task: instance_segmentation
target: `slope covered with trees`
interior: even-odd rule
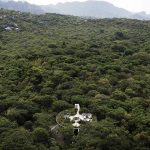
[[[142,21],[122,19],[103,19],[95,20],[54,14],[36,15],[11,11],[0,10],[0,107],[0,150],[132,150],[149,150],[150,144],[150,21]],[[55,118],[58,113],[63,110],[74,107],[74,103],[79,103],[84,110],[89,111],[97,117],[97,122],[92,124],[87,124],[86,128],[82,129],[77,137],[73,135],[73,131],[71,127],[63,128],[59,128],[56,134],[50,130],[55,124]]]

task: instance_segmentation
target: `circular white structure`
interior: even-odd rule
[[[74,127],[79,127],[80,126],[79,122],[82,121],[87,122],[92,121],[92,114],[88,113],[89,114],[84,113],[82,114],[78,113],[80,112],[80,105],[79,104],[75,104],[75,109],[77,109],[77,113],[73,116],[68,116],[68,118],[69,118],[71,122],[76,122],[72,124]]]
[[[80,126],[82,128],[84,128],[85,125],[87,125],[83,122],[94,122],[96,121],[96,117],[95,117],[90,113],[84,113],[80,114],[80,106],[79,104],[75,104],[75,108],[76,112],[74,116],[74,109],[65,110],[61,112],[56,116],[56,120],[57,124],[61,127],[66,127],[72,125],[73,127],[74,133],[76,136],[79,132],[80,130]]]

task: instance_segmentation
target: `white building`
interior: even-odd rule
[[[6,31],[12,31],[12,28],[8,26],[8,27],[5,28]]]
[[[92,114],[88,113],[86,113],[80,114],[80,105],[79,104],[75,104],[75,109],[77,109],[77,113],[73,116],[67,116],[69,115],[65,116],[67,115],[63,116],[66,118],[69,118],[71,122],[75,122],[71,125],[73,125],[73,127],[79,127],[80,126],[79,122],[81,121],[86,122],[91,122],[92,120]]]

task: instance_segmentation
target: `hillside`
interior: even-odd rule
[[[149,150],[150,144],[150,47],[150,21],[144,21],[121,19],[84,19],[77,17],[53,14],[38,15],[34,15],[12,11],[0,10],[0,107],[0,150],[132,150]],[[89,112],[96,116],[97,122],[85,125],[85,128],[81,128],[80,132],[78,136],[74,136],[72,127],[58,128],[55,133],[51,131],[51,128],[56,125],[55,118],[58,113],[66,109],[73,108],[75,103],[79,103],[84,111]]]

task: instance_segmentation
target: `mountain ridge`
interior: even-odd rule
[[[123,17],[128,17],[132,14],[130,12],[124,9],[120,8],[117,7],[110,3],[103,1],[87,1],[83,2],[73,2],[59,3],[56,5],[47,5],[49,6],[45,9],[48,11],[48,10],[54,8],[52,9],[58,10],[63,14],[78,16],[86,16],[100,18],[106,18]],[[119,14],[121,13],[122,15]]]
[[[2,8],[10,10],[14,10],[24,12],[29,12],[35,14],[39,14],[44,13],[43,9],[39,6],[38,5],[34,5],[24,1],[20,1],[16,2],[15,1],[11,1],[5,0],[7,1],[0,0],[0,8]]]
[[[76,2],[78,1],[71,2],[59,3],[55,5],[52,4],[48,5],[34,5],[24,1],[17,1],[19,2],[14,1],[4,0],[0,0],[0,8],[2,8],[11,10],[15,10],[25,12],[29,12],[35,14],[51,13],[55,13],[83,17],[102,18],[124,18],[133,19],[146,20],[150,20],[150,15],[143,12],[134,13],[122,8],[117,7],[114,5],[108,2],[104,1],[100,1],[94,0],[94,1]]]

